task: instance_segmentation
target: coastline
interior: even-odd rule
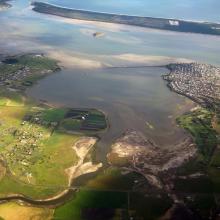
[[[180,32],[193,33],[203,34],[216,35],[220,35],[220,24],[215,23],[203,22],[194,22],[176,19],[152,18],[153,17],[130,16],[128,15],[114,14],[99,12],[95,12],[76,9],[71,9],[63,7],[60,7],[46,3],[40,2],[33,2],[32,5],[33,6],[32,10],[36,11],[36,12],[48,14],[55,15],[68,18],[75,19],[90,21],[95,21],[111,23],[124,24],[149,28],[164,30]]]
[[[114,15],[117,13],[113,13],[102,11],[95,11],[89,10],[82,8],[77,8],[76,10],[76,8],[61,6],[56,4],[48,3],[49,4],[56,7],[60,7],[66,9],[70,9],[74,10],[85,11],[98,13],[109,14]],[[203,20],[185,19],[179,18],[169,17],[169,19],[176,20],[183,20],[189,22],[205,23],[205,22],[209,23],[213,23],[220,24],[220,22],[216,22]],[[130,16],[137,17],[146,17],[144,16],[143,16],[135,14],[131,15],[132,14],[118,13],[118,15]],[[159,19],[168,19],[165,17],[156,17]]]
[[[12,195],[8,197],[0,198],[0,201],[5,202],[11,201],[14,200],[18,201],[22,200],[23,202],[31,205],[42,206],[48,206],[55,207],[63,203],[66,198],[68,198],[72,197],[75,192],[81,188],[75,188],[67,187],[69,188],[56,195],[51,197],[44,200],[33,200],[28,198],[21,195]],[[79,176],[78,174],[82,172],[83,169],[88,170],[92,169],[92,170],[96,171],[96,169],[100,167],[100,163],[99,165],[95,165],[95,167],[89,162],[83,163],[83,159],[87,154],[92,146],[88,146],[88,148],[83,150],[80,146],[79,148],[79,152],[77,153],[80,158],[80,162],[76,165],[66,170],[69,175],[69,187],[74,177]],[[188,160],[190,156],[191,160],[194,156],[194,152],[193,150],[192,156],[190,151],[189,154],[185,154],[186,158],[172,158],[174,159],[169,161],[169,162],[162,170],[176,169],[176,167],[172,167],[174,163],[179,165],[176,166],[182,166],[182,162],[186,162],[185,159]],[[150,182],[158,184],[158,185],[160,189],[160,182],[155,179],[154,175],[145,175],[149,182]],[[78,154],[81,150],[85,152],[80,156],[79,154]],[[73,148],[75,151],[77,147],[77,142],[76,144]],[[154,173],[161,172],[156,170],[152,172]],[[180,164],[176,162],[180,159],[181,159]],[[142,173],[137,168],[136,172]],[[168,66],[164,65],[163,67],[165,67],[169,70]],[[152,167],[153,171],[155,168],[153,165]],[[182,65],[180,64],[175,64],[178,65]],[[95,140],[91,140],[92,142]],[[148,167],[151,168],[151,166]],[[135,171],[134,168],[133,171]]]
[[[44,189],[58,189],[58,192],[50,196],[41,196],[47,198],[43,199],[38,199],[41,197],[34,199],[30,196],[24,195],[24,192],[14,193],[13,194],[13,190],[4,196],[4,191],[0,199],[0,203],[5,203],[11,201],[22,201],[27,204],[41,206],[56,206],[64,202],[71,197],[74,192],[79,188],[71,187],[72,181],[78,176],[82,175],[86,173],[94,172],[101,167],[101,164],[94,165],[90,162],[84,163],[85,158],[91,149],[95,144],[98,138],[88,136],[86,135],[82,136],[82,132],[81,135],[77,135],[78,139],[71,150],[74,154],[76,153],[79,158],[77,165],[63,170],[64,175],[68,177],[67,186],[49,185],[43,185],[24,182],[16,178],[14,173],[9,167],[8,162],[4,155],[0,158],[0,162],[5,175],[1,176],[1,180],[5,177],[9,178],[13,180],[18,184],[20,183],[24,186],[37,187]],[[31,76],[35,76],[31,84],[32,85],[45,76],[57,72],[60,68],[57,60],[52,60],[46,57],[42,54],[29,53],[27,54],[22,53],[17,55],[9,56],[2,56],[1,63],[4,67],[8,65],[15,66],[23,62],[24,67],[20,68],[14,72],[10,72],[9,77],[4,77],[4,75],[0,78],[1,94],[2,97],[7,96],[7,91],[13,91],[14,94],[10,96],[13,100],[13,95],[15,95],[21,96],[24,102],[20,107],[25,108],[26,103],[29,107],[41,106],[42,107],[48,107],[54,109],[54,107],[50,107],[48,103],[37,102],[28,98],[24,92],[30,84],[26,85],[22,82],[26,82],[27,78]],[[45,67],[41,66],[41,70],[34,69],[34,71],[29,67],[26,66],[28,61],[32,64],[29,65],[35,65],[35,68],[41,61],[40,65],[47,66]],[[4,105],[8,106],[9,101],[1,103],[1,107],[4,108]],[[24,127],[27,122],[24,118],[20,123]],[[49,139],[53,133],[53,129],[49,128],[50,131]],[[83,145],[78,149],[77,146],[82,144],[79,143],[83,141]],[[8,84],[9,79],[12,80],[13,84]],[[26,143],[28,139],[24,141],[22,142]],[[17,81],[21,82],[18,85]],[[30,151],[28,155],[31,155]],[[74,161],[71,163],[74,164]]]

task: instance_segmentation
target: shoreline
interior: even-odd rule
[[[204,22],[195,22],[176,19],[155,18],[151,17],[132,16],[128,15],[115,14],[100,12],[96,12],[85,10],[73,9],[62,7],[56,6],[51,4],[40,2],[33,2],[32,5],[33,6],[32,10],[41,13],[55,15],[68,18],[75,19],[90,21],[96,21],[109,23],[124,24],[142,27],[147,28],[151,28],[155,29],[173,31],[177,32],[192,33],[201,34],[216,35],[220,35],[220,24],[216,23]]]
[[[62,8],[67,9],[83,11],[93,12],[97,13],[108,14],[115,15],[116,13],[107,12],[101,11],[95,11],[82,8],[79,8],[75,9],[77,8],[68,7],[57,5],[58,4],[46,3],[51,5],[53,6]],[[179,20],[183,20],[189,22],[206,23],[206,22],[209,23],[213,23],[220,24],[220,20],[219,22],[212,21],[200,20],[187,19],[177,18],[168,17],[170,18],[162,17],[157,17],[155,18],[162,19],[166,19]],[[116,14],[120,15],[136,17],[146,17],[141,15],[136,14],[130,15],[132,14],[118,13]]]
[[[52,206],[56,206],[65,202],[68,198],[72,197],[73,192],[74,192],[80,188],[72,187],[71,185],[75,177],[74,173],[82,168],[82,171],[77,176],[84,175],[81,173],[85,173],[94,172],[100,168],[101,164],[93,165],[92,162],[84,163],[84,159],[95,144],[98,139],[92,136],[83,135],[85,136],[80,136],[78,141],[74,144],[73,149],[77,155],[80,159],[77,164],[76,169],[72,167],[67,168],[64,172],[67,176],[68,182],[68,186],[52,186],[59,189],[62,189],[57,191],[59,192],[44,199],[34,199],[29,196],[25,196],[22,192],[20,193],[10,193],[6,196],[0,197],[0,203],[6,203],[10,201],[21,201],[30,205],[35,205],[42,206],[40,205]],[[20,63],[19,59],[26,58],[33,58],[39,57],[43,59],[50,59],[43,54],[29,53],[22,53],[15,55],[8,55],[2,56],[0,63],[3,65],[8,65]],[[25,98],[25,103],[38,105],[49,106],[49,103],[43,103],[40,101],[33,100],[28,97],[25,92],[28,86],[21,85],[19,89],[15,91],[13,85],[9,86],[4,84],[6,79],[2,78],[0,84],[2,91],[13,90],[14,94],[18,94]],[[39,80],[47,75],[54,73],[61,69],[59,65],[57,60],[49,60],[54,63],[54,65],[50,72],[46,71],[46,73],[41,77],[36,79],[33,84]],[[6,158],[0,158],[0,163],[4,165],[5,174],[6,173],[15,178],[12,174],[10,169],[8,167]],[[83,142],[85,146],[80,147],[82,148],[89,144],[88,149],[85,154],[81,154],[83,153],[75,147],[75,144],[78,145],[78,142]],[[19,73],[17,78],[13,81],[20,80],[25,80],[26,75],[22,72],[24,67]],[[34,185],[22,182],[22,184],[29,186],[35,187],[50,188],[50,186],[45,185]],[[38,73],[34,73],[30,71],[30,74],[41,74],[45,72],[43,71]],[[72,172],[67,172],[68,169],[71,169]],[[15,70],[14,75],[18,74]],[[84,168],[83,165],[88,165]],[[22,104],[23,108],[25,104]],[[15,180],[16,182],[20,180]],[[4,92],[3,95],[4,98]]]
[[[4,197],[0,198],[0,202],[6,203],[10,201],[22,201],[30,205],[45,206],[56,206],[64,202],[63,200],[72,196],[76,191],[77,190],[81,188],[74,189],[73,186],[71,189],[71,184],[75,176],[76,176],[78,167],[82,167],[83,169],[83,158],[80,157],[80,164],[78,164],[74,166],[67,169],[69,174],[69,187],[63,191],[54,196],[52,196],[44,200],[33,200],[27,197],[20,195],[11,195],[7,197]],[[84,151],[85,151],[83,155],[86,156],[88,152],[91,149],[90,146],[88,150],[84,149]],[[164,66],[159,66],[165,68],[171,71],[168,67],[168,65],[162,65]],[[92,164],[88,164],[88,161],[87,164],[91,169]],[[126,67],[115,67],[118,68],[128,68]],[[130,68],[136,68],[134,67],[127,67]],[[74,149],[77,147],[76,146],[72,148]],[[182,94],[180,94],[184,96],[186,95]],[[175,65],[179,65],[181,64],[177,64]],[[89,167],[86,167],[84,168],[88,168]],[[163,76],[164,75],[160,76],[163,77]],[[99,167],[101,166],[99,165],[98,165]],[[71,169],[74,168],[74,170]]]

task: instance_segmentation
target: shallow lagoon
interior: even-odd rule
[[[112,142],[128,129],[134,129],[142,131],[162,146],[177,142],[183,134],[175,125],[175,116],[185,110],[186,99],[174,93],[171,93],[160,76],[168,71],[167,69],[159,67],[113,68],[106,68],[102,66],[136,66],[151,65],[156,57],[163,63],[169,62],[166,57],[191,59],[196,61],[220,65],[220,37],[177,33],[117,25],[111,25],[81,22],[75,22],[65,19],[35,13],[31,11],[27,0],[17,0],[12,2],[14,7],[0,14],[1,33],[0,40],[0,53],[16,54],[22,52],[42,52],[58,59],[65,68],[61,71],[42,80],[26,93],[36,99],[42,99],[59,106],[100,108],[108,115],[110,123],[109,131],[102,135],[101,142],[97,145],[96,159],[103,162]],[[137,13],[141,15],[164,17],[174,17],[190,19],[219,21],[218,14],[219,4],[218,0],[208,1],[203,0],[197,1],[185,0],[187,10],[179,10],[182,3],[176,2],[171,8],[169,2],[174,4],[174,0],[166,1],[166,5],[160,3],[163,1],[146,1],[142,0],[128,1],[122,0],[117,2],[117,8],[113,7],[115,2],[98,0],[94,1],[71,1],[63,0],[62,5],[93,10],[126,13]],[[99,31],[106,33],[103,38],[93,38],[92,33]],[[60,1],[50,0],[49,2],[61,5]],[[195,6],[191,7],[195,2],[199,9],[195,11]],[[204,8],[199,5],[202,1]],[[93,185],[98,186],[98,181]],[[111,187],[113,181],[109,181]],[[147,123],[151,125],[150,129]]]
[[[140,67],[138,68],[102,68],[91,71],[91,70],[70,69],[61,71],[44,79],[38,84],[27,91],[28,95],[38,100],[45,100],[56,106],[61,106],[91,108],[97,108],[105,112],[108,117],[110,125],[109,130],[105,133],[100,135],[101,139],[97,151],[97,157],[103,160],[108,152],[111,144],[127,130],[137,130],[142,132],[152,139],[162,147],[166,145],[175,143],[181,140],[183,136],[183,131],[175,126],[175,116],[181,112],[184,111],[186,104],[192,106],[185,98],[170,92],[161,76],[168,71],[166,68],[158,67]]]
[[[153,137],[159,144],[165,140],[169,143],[179,138],[178,131],[174,125],[174,115],[182,109],[178,106],[183,106],[185,102],[184,98],[170,92],[160,76],[168,71],[164,68],[105,68],[104,66],[114,67],[119,66],[140,66],[164,64],[174,62],[176,58],[182,58],[219,65],[220,37],[202,35],[177,33],[121,25],[87,22],[82,22],[41,14],[31,11],[28,0],[19,0],[14,2],[12,8],[0,14],[1,23],[3,32],[0,39],[0,48],[3,53],[36,52],[42,52],[61,61],[61,65],[65,66],[62,72],[53,75],[39,82],[39,84],[29,90],[28,94],[37,99],[43,99],[58,105],[65,105],[71,107],[83,107],[100,108],[109,116],[111,128],[103,137],[104,143],[108,143],[108,149],[110,143],[128,129],[138,129]],[[97,31],[104,32],[104,36],[100,38],[94,38],[92,34]],[[94,0],[89,6],[94,7],[101,3]],[[150,123],[155,128],[150,130],[146,123]],[[73,4],[79,2],[71,1]]]

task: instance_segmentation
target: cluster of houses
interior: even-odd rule
[[[38,74],[39,76],[52,73],[53,71],[49,69],[41,70],[37,71],[37,74],[34,70],[33,71],[34,67],[32,68],[26,65],[20,64],[18,60],[15,58],[7,58],[6,60],[0,61],[0,86],[5,86],[13,88],[21,88],[21,86],[29,86],[29,81],[25,80],[28,79],[30,76]],[[34,55],[34,57],[39,57],[42,55]],[[31,85],[32,85],[31,81],[30,84]]]
[[[30,69],[27,67],[21,67],[19,68],[15,71],[9,72],[11,73],[5,72],[1,72],[0,77],[0,85],[9,85],[14,82],[19,80],[23,79],[28,76],[31,75]]]
[[[37,162],[32,159],[34,159],[34,155],[37,155],[37,153],[40,149],[39,150],[40,143],[45,137],[45,135],[38,127],[33,125],[26,122],[27,123],[23,124],[21,128],[15,130],[14,132],[14,136],[15,138],[13,143],[10,148],[8,148],[4,155],[6,159],[9,166],[15,166],[19,167],[19,171],[21,175],[24,175],[27,171],[30,166],[31,165],[35,162]]]
[[[164,79],[168,81],[169,87],[176,92],[184,95],[205,106],[216,101],[220,99],[220,68],[205,64],[191,63],[186,63],[184,64],[171,64],[167,67],[171,70],[169,74],[164,76]]]

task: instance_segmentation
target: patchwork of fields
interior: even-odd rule
[[[91,110],[54,108],[28,100],[21,92],[28,86],[33,84],[38,79],[45,75],[53,72],[59,69],[56,62],[47,58],[42,55],[22,55],[22,56],[7,58],[0,64],[0,81],[1,85],[0,92],[0,187],[0,197],[5,197],[15,195],[20,195],[34,199],[43,199],[51,197],[63,192],[70,186],[71,180],[67,170],[78,163],[79,157],[74,146],[79,140],[89,132],[94,134],[107,128],[107,123],[104,114],[96,110]]]

